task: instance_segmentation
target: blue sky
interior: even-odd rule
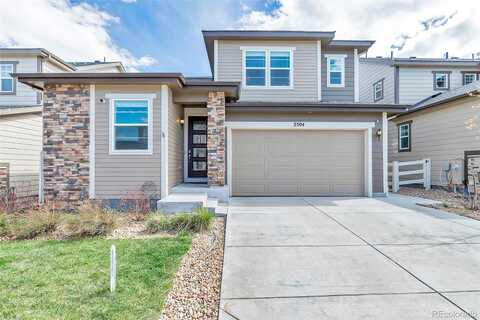
[[[210,76],[211,74],[201,31],[203,29],[220,29],[236,27],[240,18],[243,8],[247,7],[269,13],[279,6],[277,1],[240,1],[228,0],[224,1],[204,0],[197,1],[189,0],[139,0],[132,2],[125,2],[118,0],[95,1],[87,0],[86,2],[119,18],[120,22],[107,27],[112,38],[119,46],[127,48],[135,56],[151,55],[157,62],[149,66],[141,67],[142,71],[182,72],[190,76]],[[72,1],[73,4],[86,1]]]
[[[329,30],[336,30],[336,39],[362,39],[377,40],[368,54],[372,56],[390,56],[391,52],[397,57],[441,57],[447,50],[451,56],[470,57],[474,54],[480,56],[480,7],[473,0],[332,0],[16,0],[10,1],[8,6],[4,5],[0,11],[0,47],[43,47],[67,61],[84,61],[99,60],[122,61],[129,71],[162,72],[181,72],[188,76],[210,76],[210,70],[201,33],[201,29]]]

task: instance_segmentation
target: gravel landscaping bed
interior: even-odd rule
[[[172,288],[165,301],[164,308],[160,320],[186,319],[191,320],[202,319],[217,319],[220,295],[221,277],[223,265],[224,239],[225,221],[223,218],[216,218],[213,223],[210,231],[195,235],[192,241],[191,248],[184,257],[176,275]]]
[[[463,199],[463,196],[460,194],[447,191],[443,189],[435,189],[427,190],[419,188],[405,187],[401,187],[398,193],[404,195],[423,198],[433,200],[440,201],[440,204],[431,205],[431,207],[458,214],[469,217],[475,219],[480,220],[480,210],[471,210],[469,207],[469,202]]]

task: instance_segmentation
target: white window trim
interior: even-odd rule
[[[345,54],[326,54],[324,55],[327,60],[327,87],[332,88],[344,88],[345,86],[345,60],[348,56]],[[342,76],[341,80],[342,80],[340,84],[331,84],[330,81],[331,81],[330,76],[330,60],[333,59],[340,59],[341,61],[341,70]]]
[[[233,131],[240,130],[262,129],[263,130],[358,130],[364,132],[365,151],[364,184],[365,182],[364,188],[365,196],[372,197],[373,193],[372,147],[372,130],[375,126],[375,122],[304,122],[304,127],[296,127],[294,121],[290,122],[234,122],[225,122],[227,130],[227,172],[228,190],[230,197],[232,194],[232,166],[233,162],[232,141],[232,137]]]
[[[15,93],[15,79],[11,75],[7,77],[3,78],[0,71],[0,93],[4,93],[7,94],[11,93]],[[12,90],[3,90],[1,87],[1,80],[4,80],[2,79],[7,79],[12,81]],[[11,73],[14,73],[15,71],[15,65],[14,63],[6,62],[1,62],[0,60],[0,65],[5,66],[10,66],[11,68]]]
[[[477,81],[477,73],[464,73],[463,76],[463,83],[466,84],[467,84],[466,81],[466,77],[468,76],[472,76],[474,77],[473,82]]]
[[[411,139],[410,134],[410,123],[405,123],[398,126],[398,128],[399,142],[398,140],[399,146],[399,150],[403,151],[404,150],[410,150]],[[402,147],[401,143],[401,139],[407,137],[408,139],[408,146],[403,148]],[[401,133],[402,131],[402,127],[407,127],[407,135],[402,136]]]
[[[294,47],[252,47],[246,46],[240,48],[242,52],[242,89],[273,89],[275,90],[280,89],[285,89],[289,90],[294,89],[294,51],[297,49]],[[290,58],[290,73],[289,86],[271,86],[271,79],[270,70],[272,70],[270,67],[270,51],[285,51],[289,52]],[[255,85],[257,86],[246,85],[246,51],[261,51],[265,52],[265,68],[257,68],[260,69],[265,69],[265,85],[263,86]],[[288,69],[286,68],[272,68],[275,69]]]
[[[136,94],[117,94],[119,95],[106,94],[105,97],[110,99],[109,116],[109,155],[153,155],[153,110],[152,112],[153,100],[152,95]],[[147,150],[117,150],[114,148],[115,144],[114,123],[114,111],[115,101],[147,101],[148,117],[148,146]]]
[[[439,71],[441,72],[434,72],[434,89],[437,90],[447,90],[449,89],[450,73],[446,72],[443,72]],[[437,84],[437,75],[445,75],[445,87],[439,87]]]

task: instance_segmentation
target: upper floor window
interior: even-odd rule
[[[244,50],[244,77],[243,82],[245,87],[277,88],[292,88],[292,49],[290,48],[285,49],[279,48],[268,48],[264,49],[250,49]]]
[[[141,153],[143,154],[152,152],[152,125],[151,104],[150,100],[138,99],[111,99],[111,113],[112,117],[111,132],[111,153],[125,153],[130,154]]]
[[[266,51],[246,51],[245,71],[246,75],[246,86],[266,86]]]
[[[449,88],[450,83],[449,76],[450,75],[449,72],[433,72],[434,88],[436,90],[448,90]]]
[[[325,55],[327,59],[327,87],[345,87],[345,61],[346,55]]]
[[[411,151],[411,122],[406,122],[398,125],[398,151],[400,152]]]
[[[375,102],[383,99],[384,95],[384,79],[382,79],[374,83],[373,87],[374,93],[374,100]]]
[[[466,85],[471,83],[477,80],[478,80],[478,73],[464,73],[463,76],[463,84]]]
[[[4,63],[0,62],[0,93],[5,94],[11,94],[15,93],[15,85],[14,87],[15,82],[11,74],[15,72],[15,68],[13,63]]]

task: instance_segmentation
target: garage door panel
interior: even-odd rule
[[[232,196],[262,196],[331,195],[363,195],[364,165],[364,135],[362,131],[276,130],[233,130],[232,135]]]

